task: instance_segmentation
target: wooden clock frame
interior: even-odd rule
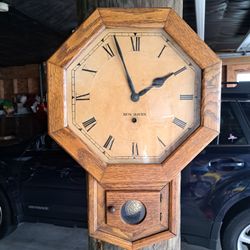
[[[97,9],[72,35],[47,62],[48,83],[49,133],[90,175],[89,180],[89,226],[90,234],[95,237],[129,249],[137,249],[158,240],[171,238],[176,234],[175,208],[174,201],[177,195],[174,190],[177,182],[175,178],[186,165],[205,147],[218,135],[220,123],[221,61],[183,20],[171,8],[157,9],[110,9]],[[108,28],[118,28],[121,27],[146,28],[163,28],[180,47],[200,68],[202,73],[200,126],[171,154],[160,164],[107,164],[95,155],[87,145],[68,127],[65,112],[64,88],[65,82],[65,70],[86,44],[91,43],[93,37]],[[141,234],[127,233],[116,222],[108,223],[105,213],[107,199],[108,194],[112,198],[113,192],[133,193],[137,193],[139,198],[144,193],[140,191],[155,193],[155,197],[161,197],[161,192],[167,192],[168,201],[168,225],[156,224],[157,231],[148,232],[144,230]],[[119,193],[118,197],[123,195]]]

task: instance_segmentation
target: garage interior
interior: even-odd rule
[[[47,108],[46,61],[77,28],[87,16],[86,12],[90,13],[97,7],[105,7],[105,1],[69,0],[65,1],[57,0],[50,1],[18,0],[5,0],[9,7],[8,11],[0,12],[0,139],[1,147],[13,142],[18,143],[42,133],[47,130]],[[205,13],[204,40],[208,45],[223,61],[222,72],[222,82],[238,83],[240,75],[245,74],[243,81],[250,81],[250,0],[206,0]],[[183,0],[183,19],[191,26],[194,31],[198,33],[198,27],[202,22],[195,8],[195,0]],[[4,245],[0,242],[0,249],[5,250],[13,248],[7,248],[9,243],[8,238],[3,240]],[[201,247],[189,246],[184,244],[182,250],[204,249]],[[126,1],[120,1],[120,7],[126,7]],[[164,1],[157,1],[159,6],[164,5]],[[117,1],[111,1],[116,8]],[[77,241],[81,232],[77,232]],[[47,250],[56,248],[48,246]],[[85,249],[77,247],[73,250]],[[139,7],[141,1],[137,1]],[[65,234],[73,232],[65,231]]]

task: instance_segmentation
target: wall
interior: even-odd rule
[[[39,94],[39,65],[35,64],[19,66],[12,67],[0,68],[0,99],[7,99],[12,100],[16,94]]]

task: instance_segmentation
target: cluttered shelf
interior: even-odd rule
[[[35,96],[29,99],[28,100],[27,96],[22,95],[16,97],[14,101],[4,99],[0,99],[0,142],[13,141],[12,142],[25,140],[33,136],[46,130],[47,126],[47,110],[45,102],[41,102],[39,97]]]

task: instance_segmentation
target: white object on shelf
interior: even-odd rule
[[[0,3],[0,12],[8,12],[9,10],[9,5],[7,3],[1,2]]]

